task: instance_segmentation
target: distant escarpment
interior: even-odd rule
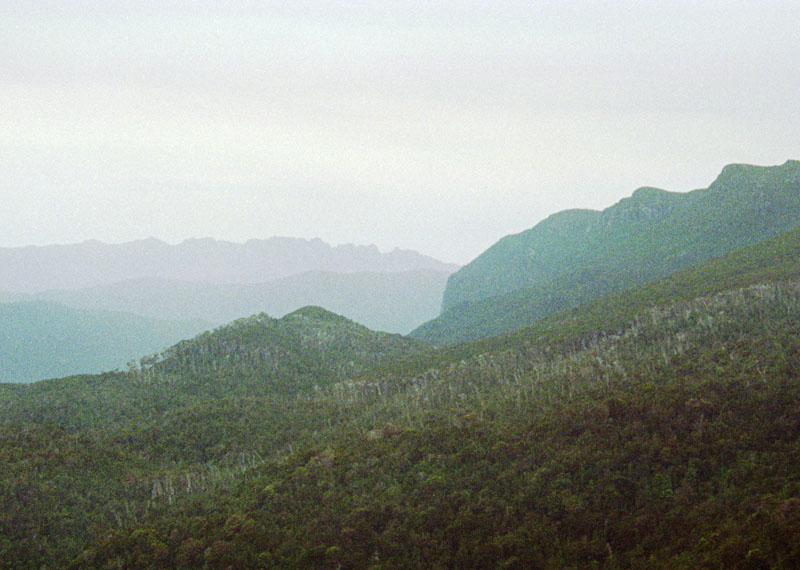
[[[544,316],[659,277],[747,245],[759,242],[800,224],[800,161],[791,160],[779,166],[767,167],[737,164],[727,166],[708,188],[685,193],[675,193],[653,188],[643,188],[603,211],[571,210],[554,214],[531,229],[519,234],[507,236],[449,278],[442,303],[442,315],[413,331],[412,336],[439,344],[449,344],[498,334],[524,326]]]

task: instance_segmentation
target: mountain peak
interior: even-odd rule
[[[527,232],[538,231],[545,231],[550,232],[557,231],[561,231],[566,228],[572,228],[583,227],[590,223],[598,216],[600,212],[590,209],[569,209],[554,213],[543,220]]]
[[[632,222],[639,223],[648,221],[655,217],[667,214],[680,200],[680,194],[653,187],[640,187],[629,197],[623,198],[616,204],[603,211],[601,225],[607,226],[612,223],[621,223]]]
[[[641,187],[634,191],[631,197],[638,200],[648,200],[661,198],[671,194],[671,193],[665,190],[659,188],[653,187],[646,187]]]
[[[322,307],[310,305],[296,310],[284,316],[281,320],[312,320],[328,322],[337,321],[345,321],[350,322],[349,319],[327,310]]]
[[[733,186],[753,186],[769,184],[773,180],[779,178],[786,180],[787,178],[800,179],[800,161],[791,159],[778,166],[760,166],[751,164],[737,163],[726,165],[719,175],[709,187],[709,189],[723,189]]]

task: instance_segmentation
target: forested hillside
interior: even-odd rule
[[[375,332],[320,308],[309,307],[277,320],[260,314],[180,343],[162,353],[145,358],[131,371],[44,381],[28,385],[0,384],[0,456],[5,468],[0,474],[3,506],[0,510],[0,567],[12,569],[48,567],[60,568],[81,550],[83,543],[114,527],[127,526],[161,511],[160,496],[170,505],[177,494],[194,494],[227,486],[264,457],[284,455],[344,419],[298,399],[297,390],[316,392],[327,383],[356,374],[367,366],[419,350],[421,343],[395,335]]]
[[[122,561],[125,566],[279,568],[338,567],[550,567],[747,568],[753,565],[792,569],[800,560],[796,530],[800,520],[800,421],[798,373],[800,286],[758,286],[648,311],[618,334],[557,354],[522,347],[407,379],[388,378],[307,396],[308,405],[320,406],[342,422],[334,429],[324,430],[288,455],[257,464],[234,484],[202,498],[176,497],[173,508],[131,528],[103,536],[82,552],[72,568],[89,568]]]
[[[221,386],[227,395],[232,391],[293,393],[311,387],[315,388],[354,376],[366,368],[408,355],[426,348],[423,343],[394,334],[377,332],[319,307],[306,307],[278,319],[262,314],[240,320],[169,348],[161,354],[141,360],[140,376],[149,380]]]
[[[396,335],[379,334],[319,308],[306,308],[280,320],[258,315],[204,334],[143,360],[131,371],[0,387],[0,567],[5,568],[532,568],[796,568],[800,562],[800,305],[800,231],[794,231],[647,285],[553,316],[514,334],[437,352]]]
[[[601,296],[649,281],[749,244],[756,243],[800,224],[800,161],[788,161],[780,166],[728,165],[708,188],[681,194],[643,187],[605,211],[573,210],[555,214],[528,231],[504,238],[449,278],[440,317],[419,327],[411,335],[436,344],[450,344],[487,337],[523,327],[546,315],[585,303]]]

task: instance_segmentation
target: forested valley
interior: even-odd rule
[[[277,320],[261,314],[242,319],[130,364],[129,370],[0,387],[0,567],[5,568],[702,568],[797,568],[800,560],[800,230],[794,230],[645,285],[552,316],[507,335],[439,350],[403,336],[376,332],[320,308],[308,307]]]

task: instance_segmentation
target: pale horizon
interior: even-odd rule
[[[239,2],[221,6],[206,2],[142,2],[131,8],[87,0],[78,2],[10,2],[0,9],[0,197],[0,247],[78,243],[89,240],[120,244],[153,237],[170,244],[207,237],[237,243],[280,236],[322,240],[331,245],[376,245],[381,251],[412,250],[451,263],[466,264],[503,236],[526,230],[553,213],[572,208],[603,210],[644,185],[681,193],[708,186],[727,163],[775,165],[800,157],[800,63],[800,6],[793,2],[610,2],[599,5],[576,2],[425,3],[414,1],[344,8],[328,2]]]

